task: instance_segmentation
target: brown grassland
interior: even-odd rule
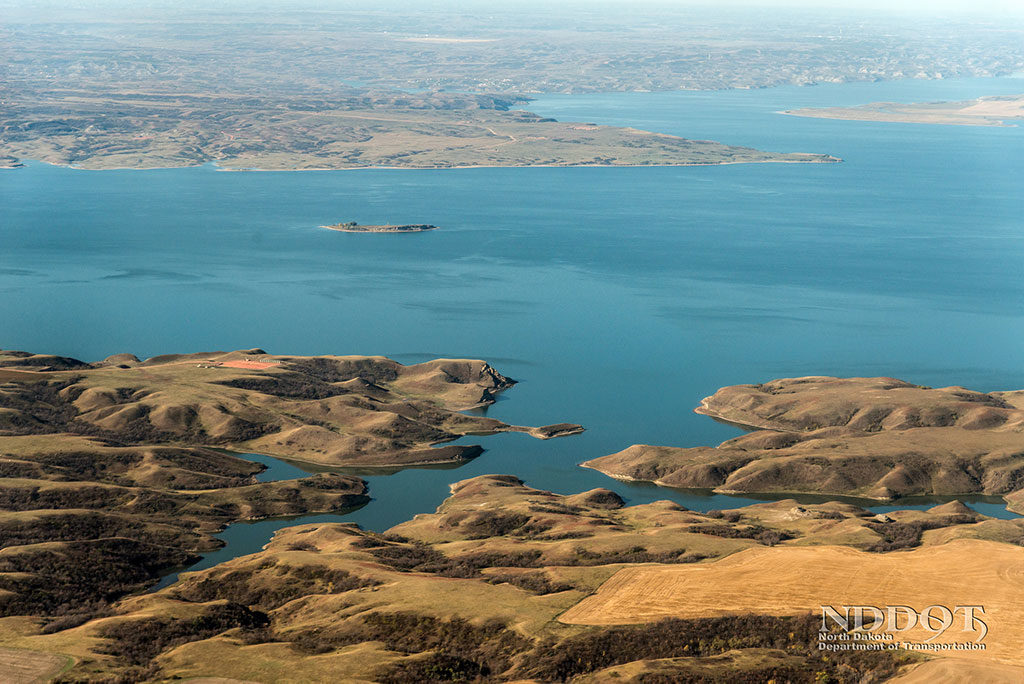
[[[347,524],[307,524],[281,530],[263,551],[190,574],[160,592],[121,599],[107,614],[60,629],[41,630],[35,620],[18,617],[0,618],[0,644],[64,654],[76,659],[67,679],[122,676],[130,681],[219,676],[257,682],[360,681],[605,681],[616,674],[653,681],[762,682],[774,677],[810,683],[821,673],[836,682],[875,682],[917,662],[917,656],[877,654],[823,657],[816,649],[818,620],[805,614],[828,584],[806,584],[804,603],[750,602],[751,584],[742,572],[731,585],[682,581],[668,570],[691,569],[700,578],[748,558],[784,557],[764,552],[791,552],[805,560],[822,554],[826,567],[852,575],[861,567],[903,568],[894,548],[917,548],[938,564],[932,586],[951,576],[947,561],[959,562],[961,545],[981,544],[988,556],[975,553],[967,580],[988,581],[984,564],[1019,558],[1023,525],[980,516],[957,504],[894,513],[883,520],[855,506],[834,503],[800,506],[791,500],[702,515],[666,501],[628,507],[612,492],[600,489],[569,496],[528,488],[514,477],[493,475],[458,482],[436,513],[420,515],[380,535]],[[669,614],[673,619],[636,625],[567,624],[625,578],[644,571],[663,581],[663,602],[655,594],[638,604],[650,614],[618,621],[632,623]],[[801,576],[801,561],[764,575],[763,582]],[[1007,593],[991,623],[1018,618]],[[687,609],[685,596],[705,597]]]
[[[920,672],[899,682],[984,681],[986,668],[991,668],[992,681],[1013,681],[1024,677],[1024,656],[1019,649],[1020,635],[1024,630],[1024,548],[982,540],[958,540],[943,545],[881,555],[836,546],[752,548],[711,563],[688,566],[636,566],[621,570],[593,594],[558,617],[567,624],[609,625],[656,621],[668,617],[700,617],[752,613],[778,615],[795,615],[820,611],[820,605],[904,605],[922,608],[932,605],[983,605],[989,630],[984,650],[939,652],[953,663],[930,664]],[[922,643],[934,635],[918,626],[904,633],[890,632],[897,641]],[[962,634],[959,623],[931,643],[972,642],[976,634]],[[973,667],[980,666],[980,678],[974,679]]]
[[[442,359],[407,367],[384,357],[342,356],[299,357],[270,355],[255,349],[228,353],[219,352],[161,356],[142,361],[124,353],[95,364],[46,355],[0,351],[0,372],[8,372],[0,389],[0,435],[53,435],[50,441],[66,439],[70,434],[117,441],[121,445],[147,444],[202,445],[271,454],[328,465],[386,466],[457,461],[477,455],[479,446],[432,446],[468,434],[521,431],[542,439],[580,430],[580,426],[566,424],[537,428],[506,425],[498,420],[461,414],[459,410],[493,403],[496,394],[515,384],[481,360]]]
[[[35,684],[48,681],[61,671],[70,661],[68,657],[47,653],[20,649],[0,648],[0,680],[6,684]]]
[[[833,546],[752,548],[711,563],[683,566],[638,566],[622,570],[591,595],[558,618],[569,624],[625,624],[652,621],[666,617],[696,617],[750,613],[789,615],[818,612],[822,602],[833,605],[907,605],[921,608],[931,605],[984,605],[989,630],[984,651],[966,652],[962,657],[993,659],[1024,666],[1024,656],[1017,646],[1024,627],[1024,607],[1019,600],[1024,591],[1024,548],[984,540],[957,540],[949,543],[896,553],[873,554],[851,548]],[[975,639],[976,634],[964,635],[957,625],[931,643],[948,643]],[[901,641],[923,642],[933,635],[917,626],[899,637]]]
[[[56,681],[150,681],[218,677],[257,682],[634,681],[648,682],[822,682],[870,684],[896,676],[953,678],[975,661],[1004,674],[1024,665],[1012,644],[1024,625],[1024,610],[1015,605],[1024,585],[1024,520],[990,519],[954,501],[931,508],[878,515],[851,503],[799,504],[791,499],[723,511],[695,512],[668,501],[630,506],[608,489],[565,495],[530,488],[512,475],[489,475],[456,482],[440,507],[379,534],[340,522],[282,528],[262,551],[182,576],[176,583],[153,593],[138,593],[161,572],[216,544],[209,534],[234,520],[341,508],[366,501],[366,484],[357,478],[328,475],[266,483],[253,482],[260,467],[212,447],[218,445],[274,453],[282,449],[335,463],[341,458],[418,458],[436,442],[472,432],[527,431],[542,439],[580,430],[572,423],[525,429],[455,410],[487,402],[513,382],[482,361],[442,360],[406,367],[382,357],[291,357],[253,351],[171,356],[143,361],[121,354],[97,364],[21,352],[0,352],[0,418],[6,434],[0,435],[0,531],[7,543],[0,555],[0,647],[68,657],[69,669]],[[1021,394],[923,388],[891,379],[808,378],[722,389],[700,411],[762,428],[728,447],[731,457],[760,465],[829,430],[836,445],[899,437],[914,444],[932,481],[957,481],[927,468],[929,456],[941,468],[962,455],[963,440],[944,452],[915,437],[939,429],[968,440],[1010,439],[1005,453],[968,464],[960,471],[1011,490],[1019,440]],[[924,606],[936,603],[984,605],[990,630],[983,662],[976,651],[957,659],[902,652],[822,652],[817,649],[820,618],[814,615],[821,602]],[[681,456],[668,448],[652,448],[658,469]],[[293,438],[311,427],[331,436],[322,442]]]

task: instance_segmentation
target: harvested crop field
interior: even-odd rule
[[[67,662],[65,657],[44,652],[18,649],[0,648],[0,682],[7,684],[34,684],[38,682],[45,682],[57,675]]]
[[[1024,680],[1024,668],[998,663],[984,663],[974,659],[959,659],[951,657],[927,661],[888,681],[888,684],[1005,684],[1009,682],[1018,682]]]
[[[748,549],[713,563],[677,566],[635,566],[621,570],[591,595],[564,613],[559,620],[571,624],[605,625],[649,622],[669,617],[692,618],[746,613],[788,615],[810,612],[820,614],[820,605],[905,605],[920,610],[932,605],[983,605],[989,632],[984,641],[987,650],[955,652],[958,658],[980,659],[1024,666],[1024,654],[1018,644],[1024,625],[1024,548],[981,540],[959,540],[944,545],[879,555],[839,546],[771,547]],[[972,642],[977,634],[960,632],[964,619],[961,611],[952,628],[931,643]],[[923,642],[932,635],[919,627],[895,636],[897,642]]]

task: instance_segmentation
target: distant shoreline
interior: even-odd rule
[[[834,164],[844,162],[842,158],[831,155],[815,159],[775,159],[736,161],[690,162],[667,164],[547,164],[513,165],[495,164],[485,165],[431,166],[414,167],[373,165],[331,168],[327,167],[299,168],[235,168],[219,166],[216,162],[205,162],[198,164],[175,166],[134,167],[126,166],[88,168],[36,159],[25,159],[23,162],[38,162],[52,166],[80,171],[149,171],[175,169],[193,169],[202,167],[212,163],[216,172],[256,172],[260,173],[291,172],[359,171],[368,170],[433,171],[507,168],[512,169],[548,168],[605,168],[609,169],[634,168],[667,168],[720,166],[750,164]],[[16,166],[0,167],[0,170],[12,170],[26,168],[25,163],[20,163]],[[812,153],[792,153],[796,154],[814,154]]]
[[[825,108],[819,109],[808,108],[792,110],[780,110],[774,113],[789,116],[833,120],[881,123],[896,123],[922,125],[943,125],[977,127],[1016,127],[1016,124],[983,120],[974,121],[952,120],[925,120],[909,117],[899,118],[895,115],[878,114],[873,116],[866,112],[862,115],[833,113]]]
[[[876,102],[852,106],[815,107],[784,110],[777,113],[793,116],[852,121],[994,127],[1016,127],[1024,117],[1024,95],[997,95],[980,97],[970,100],[909,103],[887,102]]]

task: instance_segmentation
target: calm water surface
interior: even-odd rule
[[[752,499],[698,495],[611,480],[576,463],[639,443],[687,446],[717,443],[738,433],[690,411],[700,399],[724,385],[803,375],[894,376],[922,384],[992,390],[1024,387],[1024,129],[845,122],[782,116],[777,110],[881,101],[927,101],[1024,92],[1023,79],[978,79],[719,92],[550,96],[531,103],[530,110],[555,118],[618,124],[772,150],[830,153],[847,161],[836,165],[746,165],[676,168],[575,168],[233,173],[207,168],[89,172],[37,164],[0,176],[0,345],[96,360],[123,351],[140,355],[253,347],[289,354],[385,354],[407,363],[444,356],[484,358],[519,382],[488,414],[514,424],[580,422],[589,429],[581,436],[542,442],[515,433],[482,439],[485,455],[457,469],[416,469],[368,476],[374,502],[342,518],[379,530],[436,507],[453,481],[486,473],[513,473],[532,485],[564,493],[609,486],[634,503],[669,498],[702,510],[749,503]],[[395,236],[334,233],[316,226],[343,221],[439,224],[443,231]],[[230,527],[225,557],[257,549],[284,520]]]

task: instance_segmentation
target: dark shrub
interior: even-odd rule
[[[266,614],[253,611],[239,604],[229,603],[210,608],[205,614],[192,618],[175,619],[169,618],[150,618],[126,621],[105,627],[99,634],[109,642],[99,647],[98,652],[115,656],[124,663],[135,665],[147,665],[159,653],[182,644],[206,639],[233,628],[260,628],[270,623]]]

